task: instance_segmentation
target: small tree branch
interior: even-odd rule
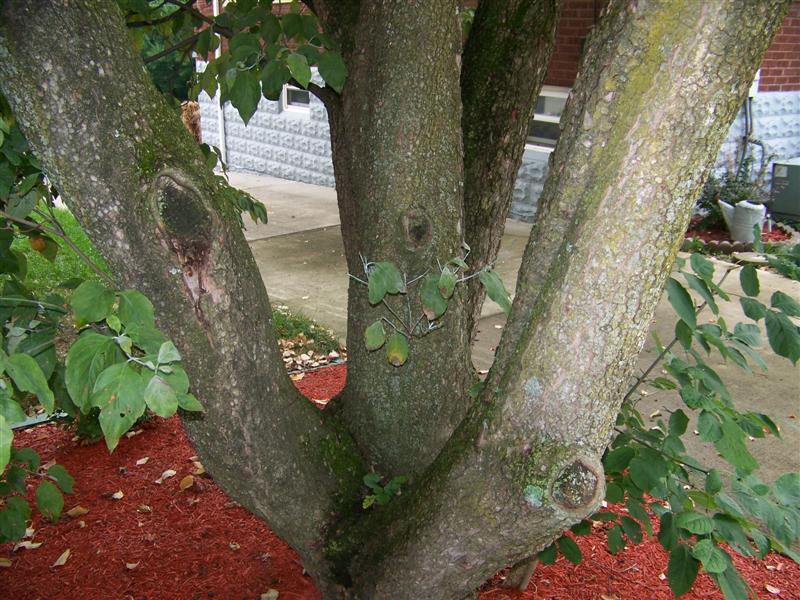
[[[202,35],[203,31],[198,31],[188,38],[153,55],[143,59],[144,64],[149,64],[167,56],[180,49],[192,44]]]
[[[127,28],[140,28],[154,26],[168,22],[176,17],[181,11],[181,9],[190,8],[198,0],[189,0],[178,9],[169,14],[156,19],[145,21],[140,21],[126,22]],[[160,6],[166,4],[168,0],[165,0]],[[198,11],[197,15],[202,15]]]

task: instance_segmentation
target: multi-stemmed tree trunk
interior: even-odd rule
[[[319,412],[299,396],[284,372],[270,322],[268,297],[228,201],[229,190],[211,177],[195,144],[149,82],[113,2],[6,1],[0,10],[0,83],[47,173],[124,285],[138,287],[154,300],[160,325],[181,347],[194,391],[208,410],[184,425],[210,473],[229,494],[265,520],[296,549],[326,598],[463,598],[499,569],[537,551],[597,506],[603,495],[602,457],[628,380],[701,183],[787,6],[787,0],[611,0],[588,43],[521,269],[513,309],[487,383],[475,400],[466,391],[474,379],[469,360],[471,329],[482,299],[473,285],[459,286],[439,330],[413,343],[407,364],[396,368],[361,346],[364,328],[391,307],[369,305],[366,287],[354,282],[349,289],[349,364],[347,385],[333,411]],[[473,248],[472,262],[480,267],[494,260],[534,100],[550,54],[559,7],[557,0],[481,2],[463,56],[455,3],[447,0],[314,1],[308,3],[339,42],[350,73],[342,94],[322,90],[330,118],[342,228],[350,273],[362,275],[362,261],[393,260],[410,279],[458,255],[465,238]],[[361,511],[361,477],[368,470],[411,477],[411,484],[388,506]]]

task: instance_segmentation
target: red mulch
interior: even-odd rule
[[[715,229],[701,230],[696,228],[696,224],[700,221],[700,217],[693,217],[684,237],[693,237],[707,243],[711,241],[732,241],[728,229]],[[766,222],[762,229],[762,241],[766,243],[774,243],[787,241],[792,239],[792,236],[781,229],[773,226],[772,231],[769,231]]]
[[[10,569],[0,569],[0,598],[23,600],[197,600],[215,598],[222,600],[255,600],[272,587],[280,592],[280,600],[319,599],[319,595],[292,550],[272,533],[266,525],[236,505],[208,478],[196,477],[193,487],[180,492],[179,481],[194,470],[192,449],[177,418],[152,419],[141,426],[142,433],[122,440],[111,456],[102,443],[85,447],[73,441],[71,432],[50,425],[16,433],[15,444],[35,447],[44,461],[55,460],[75,475],[75,493],[66,497],[65,511],[79,504],[90,512],[74,519],[65,515],[54,526],[35,514],[31,526],[35,531],[32,541],[43,543],[37,549],[12,551],[12,544],[0,545],[0,555],[13,561]],[[482,589],[481,600],[587,599],[671,599],[667,583],[658,576],[665,571],[668,558],[653,538],[613,557],[605,549],[603,531],[599,528],[596,534],[578,539],[585,561],[577,567],[560,558],[555,564],[539,567],[526,593],[498,588],[499,576]],[[763,562],[736,557],[737,566],[761,597],[800,598],[800,568],[786,558],[772,554]],[[296,385],[311,399],[329,398],[340,390],[346,377],[344,364],[306,374]],[[683,598],[722,598],[707,576],[701,574],[693,592]],[[67,548],[72,552],[64,567],[51,566]],[[153,482],[168,468],[178,473],[159,485]],[[765,591],[765,583],[781,590],[777,596]],[[117,501],[109,496],[120,489],[125,496]],[[150,506],[153,512],[139,512],[140,505]],[[149,456],[147,463],[137,467],[136,461]]]

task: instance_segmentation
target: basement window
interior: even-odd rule
[[[529,126],[526,147],[535,150],[549,153],[554,149],[560,133],[560,127],[559,123],[571,88],[543,85],[537,100],[533,119]]]
[[[310,112],[310,91],[289,85],[284,85],[281,98],[282,110],[306,114]]]

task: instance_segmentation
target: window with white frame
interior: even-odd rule
[[[310,112],[310,91],[290,85],[284,85],[281,97],[281,102],[282,110],[306,114]]]
[[[546,152],[550,152],[554,149],[560,133],[560,119],[566,104],[570,89],[563,87],[543,85],[537,100],[533,118],[529,126],[526,144],[529,148]]]

